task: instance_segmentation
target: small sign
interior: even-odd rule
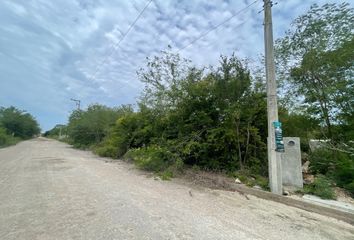
[[[275,132],[275,141],[276,147],[275,151],[280,152],[284,152],[284,145],[282,131],[281,126],[282,126],[281,122],[276,121],[278,122],[273,122],[273,124]]]

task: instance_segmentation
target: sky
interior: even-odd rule
[[[241,58],[249,58],[256,62],[263,53],[263,2],[259,1],[247,9],[237,13],[255,0],[152,0],[140,18],[118,47],[117,44],[146,4],[146,0],[0,0],[0,106],[15,106],[31,113],[39,122],[43,131],[50,129],[57,124],[66,123],[69,115],[75,108],[75,103],[70,98],[80,99],[83,109],[90,104],[97,103],[113,106],[136,103],[143,87],[136,74],[137,70],[144,66],[147,57],[157,55],[169,45],[176,51],[234,14],[238,13],[233,19],[180,52],[183,57],[191,59],[197,66],[217,64],[221,54],[229,55],[233,52]],[[290,26],[292,20],[304,13],[315,3],[321,5],[330,1],[320,0],[276,0],[277,4],[273,6],[273,19],[274,39],[281,37]]]

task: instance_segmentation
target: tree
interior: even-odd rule
[[[43,134],[44,137],[59,138],[61,136],[66,136],[67,132],[67,126],[62,124],[58,124],[54,126],[55,127],[47,131]]]
[[[277,51],[277,61],[280,67],[282,77],[284,77],[282,84],[287,87],[287,95],[297,101],[301,103],[303,108],[313,116],[321,120],[322,124],[326,127],[325,137],[332,139],[335,135],[333,132],[333,126],[342,123],[348,123],[350,116],[353,116],[353,103],[354,95],[352,90],[354,85],[353,80],[354,53],[353,48],[354,32],[354,13],[347,3],[341,4],[326,4],[321,7],[314,4],[307,13],[297,18],[292,24],[293,28],[288,31],[285,37],[277,41],[276,47]]]
[[[160,124],[160,128],[154,128],[154,143],[177,155],[187,164],[195,164],[212,169],[229,169],[247,168],[257,165],[256,172],[267,165],[263,161],[265,157],[265,137],[264,133],[266,128],[265,99],[263,93],[257,93],[252,90],[252,79],[246,62],[238,59],[234,54],[230,57],[221,56],[220,65],[216,68],[211,67],[205,71],[206,68],[197,69],[187,60],[182,60],[177,54],[163,52],[161,56],[156,56],[153,60],[148,59],[147,68],[140,70],[139,75],[146,86],[142,104],[156,113],[155,118]],[[146,114],[140,114],[142,120]],[[152,142],[144,142],[148,145]]]
[[[145,68],[142,68],[137,72],[139,80],[146,85],[141,98],[141,103],[149,107],[159,108],[160,111],[164,111],[172,107],[177,103],[179,99],[183,98],[182,82],[189,74],[190,72],[196,69],[190,66],[190,61],[181,57],[177,54],[167,51],[162,51],[160,56],[156,56],[152,58],[147,58],[147,63]]]
[[[12,106],[4,109],[4,107],[0,108],[0,125],[7,130],[7,134],[24,139],[30,138],[40,133],[39,125],[33,116],[25,111],[20,110]]]
[[[69,118],[69,122],[67,128],[67,132],[70,138],[76,146],[81,147],[87,147],[91,145],[100,143],[107,134],[118,118],[127,112],[132,112],[131,106],[122,106],[119,108],[111,108],[97,104],[89,106],[87,110],[77,110],[73,111]]]

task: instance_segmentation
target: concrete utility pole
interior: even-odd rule
[[[78,110],[80,110],[80,107],[81,101],[76,99],[71,98],[70,100],[74,101],[76,103],[77,109]]]
[[[267,145],[268,153],[269,175],[269,179],[271,192],[278,194],[282,194],[282,185],[281,162],[281,158],[280,153],[276,151],[275,130],[273,124],[274,122],[278,122],[278,114],[276,84],[275,74],[274,51],[273,40],[272,17],[271,9],[272,5],[272,0],[264,0],[264,28],[265,50],[265,63],[266,71],[267,93],[267,103],[268,125],[268,138]]]

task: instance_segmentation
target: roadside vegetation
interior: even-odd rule
[[[126,159],[134,162],[139,168],[157,173],[165,179],[169,179],[187,167],[211,171],[219,171],[242,180],[250,186],[257,185],[267,188],[267,177],[268,167],[266,151],[267,133],[265,75],[261,69],[250,69],[247,60],[241,59],[234,55],[221,57],[217,66],[196,67],[190,60],[183,58],[169,49],[152,58],[148,58],[145,66],[138,71],[138,78],[146,85],[135,110],[130,106],[123,106],[112,108],[97,104],[91,105],[85,110],[73,111],[65,128],[68,143],[80,148],[89,148],[101,156]],[[276,41],[277,74],[279,81],[279,115],[284,127],[283,131],[285,136],[300,136],[304,160],[310,160],[310,172],[315,175],[315,180],[305,187],[304,192],[318,195],[324,198],[335,198],[331,189],[335,185],[344,188],[354,196],[354,67],[354,33],[353,9],[347,4],[327,4],[321,7],[315,5],[305,14],[295,19],[291,27],[284,37]],[[309,139],[327,139],[329,143],[313,152],[309,148]]]
[[[43,133],[43,136],[46,137],[55,139],[60,140],[62,140],[66,138],[67,136],[67,126],[62,124],[58,124],[53,128]]]
[[[0,147],[3,147],[16,144],[18,141],[29,139],[39,134],[40,130],[39,126],[37,122],[33,116],[25,111],[16,108],[11,106],[7,108],[3,107],[0,107]]]
[[[341,4],[326,4],[321,7],[314,5],[306,14],[299,17],[295,20],[284,38],[277,40],[277,55],[278,75],[281,82],[282,104],[293,113],[309,116],[315,121],[300,121],[298,125],[288,125],[287,127],[292,128],[294,133],[299,132],[304,144],[304,139],[313,138],[329,140],[322,147],[313,151],[309,151],[310,171],[317,176],[314,181],[309,187],[319,196],[323,191],[326,198],[332,198],[331,194],[326,192],[326,186],[335,186],[343,187],[354,196],[354,72],[354,36],[353,32],[354,26],[354,11],[346,2]]]

